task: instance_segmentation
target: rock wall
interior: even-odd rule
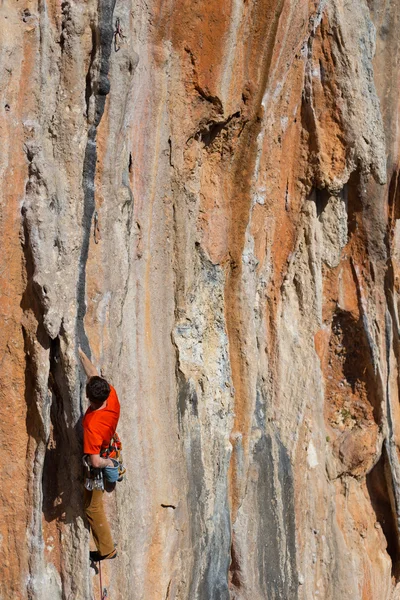
[[[122,405],[121,434],[128,477],[106,501],[120,556],[102,569],[111,600],[386,600],[400,598],[400,505],[399,312],[400,275],[399,114],[399,1],[389,0],[3,0],[0,5],[0,114],[1,348],[0,417],[4,457],[0,493],[0,599],[81,600],[99,598],[99,578],[88,565],[89,535],[83,518],[80,420],[86,406],[83,377],[76,351],[80,344],[118,391]]]

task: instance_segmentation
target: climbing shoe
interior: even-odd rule
[[[97,551],[90,551],[90,560],[94,562],[97,562],[109,559],[113,559],[117,557],[117,551],[115,548],[112,552],[106,555],[102,555]]]

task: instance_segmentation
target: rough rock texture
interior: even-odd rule
[[[400,349],[399,33],[400,1],[394,0],[2,0],[0,7],[0,106],[1,358],[0,412],[3,452],[0,497],[0,599],[81,600],[99,598],[98,577],[88,566],[89,535],[83,519],[80,418],[85,408],[84,381],[76,356],[80,344],[117,389],[122,403],[121,433],[128,478],[106,500],[120,556],[102,569],[111,600],[387,600],[400,598],[400,443],[399,374]]]

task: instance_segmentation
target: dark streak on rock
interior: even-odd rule
[[[116,0],[98,0],[98,30],[93,37],[93,44],[96,44],[96,50],[100,55],[100,66],[98,78],[94,81],[89,67],[90,81],[87,81],[87,93],[95,93],[95,115],[94,122],[89,129],[83,169],[84,209],[82,220],[83,236],[80,263],[80,269],[77,290],[77,302],[78,306],[77,323],[77,335],[79,343],[85,352],[90,355],[90,349],[84,326],[84,319],[86,312],[85,298],[86,282],[86,265],[88,257],[91,226],[95,207],[95,201],[94,186],[96,169],[97,153],[96,141],[97,129],[104,112],[106,97],[110,90],[110,84],[108,79],[109,63],[111,53],[113,36],[113,13]]]
[[[298,599],[298,579],[296,563],[296,532],[294,498],[294,485],[291,461],[285,447],[281,442],[278,432],[271,429],[269,433],[263,433],[255,446],[253,454],[253,462],[258,468],[257,493],[260,521],[258,532],[258,541],[256,545],[258,554],[255,559],[258,563],[259,585],[266,598],[273,600],[279,600],[286,598],[293,600]],[[265,405],[262,395],[258,390],[257,395],[256,409],[254,415],[256,428],[264,432],[272,427],[266,420]],[[236,569],[240,575],[240,565],[236,565]],[[277,498],[281,498],[281,502],[278,506]]]
[[[179,383],[178,398],[178,412],[180,423],[182,420],[188,407],[191,407],[191,411],[194,416],[198,418],[198,400],[196,391],[189,381],[186,380],[182,372],[178,368],[177,373],[177,378]]]
[[[286,450],[276,433],[273,438],[267,434],[262,436],[256,445],[254,452],[254,460],[259,466],[258,493],[258,504],[260,508],[260,525],[258,533],[258,568],[260,589],[264,591],[266,596],[272,600],[278,600],[285,598],[296,600],[298,596],[297,591],[298,586],[296,564],[295,531],[294,496],[293,476],[290,460]],[[277,496],[282,499],[283,513],[280,518],[278,506],[276,500]],[[274,462],[273,446],[278,448],[278,463]],[[281,489],[276,489],[274,471],[276,470]]]
[[[201,600],[209,600],[211,597],[214,600],[229,600],[230,596],[228,585],[228,573],[231,556],[230,555],[231,539],[230,516],[228,502],[228,498],[224,504],[217,506],[214,513],[213,519],[216,524],[215,532],[207,546],[207,566],[202,580],[199,587],[199,593],[197,597]]]
[[[204,574],[196,569],[192,570],[188,597],[200,600],[229,600],[229,595],[227,579],[229,569],[231,536],[229,508],[225,484],[223,496],[218,495],[215,504],[213,520],[215,524],[215,532],[211,537],[207,534],[205,510],[204,494],[206,487],[204,483],[204,472],[200,428],[197,418],[197,395],[192,384],[187,380],[178,368],[177,373],[179,383],[178,396],[178,412],[180,428],[184,430],[184,437],[187,441],[185,456],[188,482],[188,488],[187,501],[190,518],[190,535],[194,564],[206,563]]]

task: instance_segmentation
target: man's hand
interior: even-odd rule
[[[88,455],[88,458],[90,463],[92,467],[97,468],[114,467],[114,463],[113,463],[112,459],[107,459],[103,458],[98,454],[96,455]]]
[[[98,376],[98,372],[94,365],[91,362],[81,348],[79,348],[78,351],[81,362],[86,374],[88,379],[89,379],[94,376]]]

